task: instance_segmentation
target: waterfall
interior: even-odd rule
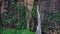
[[[37,4],[37,10],[38,18],[38,22],[37,29],[35,34],[42,34],[41,31],[41,18],[40,17],[41,13],[40,15],[38,8],[39,10],[39,6]]]

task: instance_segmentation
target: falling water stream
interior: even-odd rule
[[[41,13],[40,15],[38,8],[39,10],[39,6],[37,4],[37,10],[38,18],[38,22],[37,29],[35,34],[42,34],[41,31],[41,18],[40,17]]]

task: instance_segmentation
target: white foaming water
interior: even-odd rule
[[[37,29],[35,34],[42,34],[41,31],[41,18],[40,17],[41,13],[40,15],[38,8],[39,10],[39,6],[37,4],[37,10],[38,18],[38,22]]]

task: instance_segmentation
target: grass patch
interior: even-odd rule
[[[34,34],[34,32],[32,32],[29,30],[22,30],[24,31],[20,30],[16,30],[13,29],[9,30],[3,30],[2,29],[1,34]]]

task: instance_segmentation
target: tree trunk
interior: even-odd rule
[[[37,27],[36,34],[41,34],[41,21],[40,14],[38,9],[38,5],[37,7],[37,11],[38,17],[38,23]]]

